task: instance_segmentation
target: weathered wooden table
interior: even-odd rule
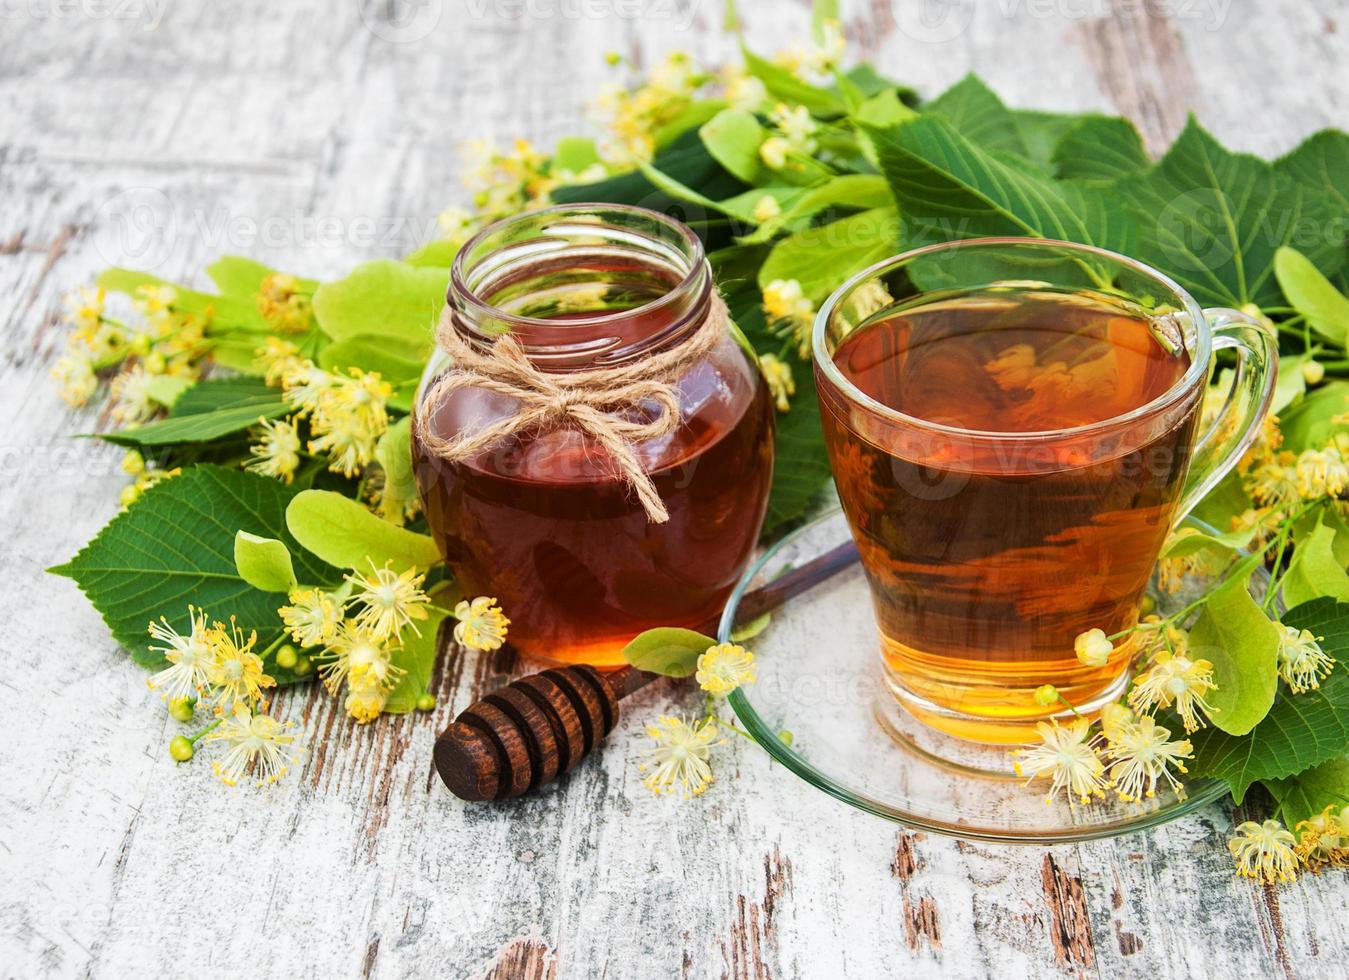
[[[6,758],[0,815],[0,972],[7,976],[253,976],[740,977],[1116,975],[1345,975],[1347,878],[1333,872],[1278,891],[1235,880],[1223,845],[1233,814],[1221,805],[1157,831],[1113,841],[1047,849],[984,846],[908,833],[827,799],[745,744],[730,748],[713,789],[691,804],[650,797],[636,774],[639,720],[677,697],[666,684],[643,691],[605,753],[538,797],[504,806],[464,806],[430,773],[431,742],[449,717],[506,675],[493,658],[450,656],[437,672],[438,711],[356,727],[315,689],[283,694],[283,710],[305,726],[310,751],[298,771],[270,793],[224,789],[204,764],[175,767],[164,749],[174,724],[73,586],[41,571],[71,554],[114,513],[120,451],[68,435],[100,425],[96,415],[68,416],[45,374],[60,350],[59,296],[110,263],[138,265],[178,279],[222,252],[248,253],[280,267],[319,276],[340,274],[360,259],[403,254],[432,235],[434,214],[459,197],[457,144],[468,137],[527,135],[543,145],[582,126],[583,102],[607,76],[601,53],[616,48],[640,63],[677,46],[717,63],[735,50],[721,28],[722,0],[367,0],[172,4],[159,0],[23,0],[0,8],[0,289],[6,297],[0,399],[4,419],[0,604],[4,622],[0,696]],[[1348,120],[1349,9],[1334,0],[1098,0],[899,1],[844,5],[853,50],[931,94],[974,68],[1012,104],[1058,109],[1098,107],[1132,115],[1155,149],[1164,147],[1191,107],[1228,144],[1270,155],[1315,129]],[[742,3],[751,43],[767,51],[805,33],[804,5]]]

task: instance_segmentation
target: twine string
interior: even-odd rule
[[[500,336],[484,354],[463,338],[453,323],[453,312],[447,304],[437,329],[437,345],[451,357],[453,367],[434,382],[422,402],[433,407],[458,389],[472,387],[511,397],[520,402],[518,412],[486,426],[446,438],[433,430],[430,420],[435,411],[419,411],[416,418],[417,436],[423,447],[439,458],[452,462],[464,461],[490,449],[512,435],[539,432],[559,426],[571,426],[591,436],[612,459],[623,482],[635,493],[651,523],[666,523],[669,513],[636,453],[636,443],[670,434],[682,423],[676,386],[679,375],[712,351],[726,333],[728,314],[724,302],[714,292],[706,318],[686,340],[668,349],[625,365],[559,374],[542,371],[531,362],[519,342],[510,335]],[[646,404],[654,407],[655,413],[644,420],[634,418]]]

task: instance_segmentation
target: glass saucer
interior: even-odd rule
[[[1028,784],[1014,773],[1008,747],[973,743],[936,732],[897,708],[881,677],[878,636],[867,586],[861,567],[855,563],[773,612],[769,626],[745,644],[755,652],[757,681],[728,696],[740,723],[774,759],[813,786],[857,808],[916,829],[963,838],[1010,843],[1060,843],[1115,836],[1154,827],[1219,800],[1227,791],[1225,783],[1188,777],[1183,800],[1168,789],[1141,803],[1122,804],[1112,795],[1083,806],[1061,795],[1046,805],[1047,779]],[[848,540],[850,531],[841,512],[833,512],[795,531],[770,548],[746,573],[731,596],[720,625],[719,642],[727,642],[744,593]],[[1187,581],[1177,595],[1153,593],[1162,611],[1173,610],[1204,586],[1201,581]],[[790,732],[789,745],[778,733]]]

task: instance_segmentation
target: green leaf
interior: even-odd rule
[[[172,408],[185,391],[193,386],[194,382],[187,378],[176,375],[161,375],[153,378],[147,385],[146,390],[152,400],[167,408]]]
[[[987,236],[1033,236],[1095,244],[1129,255],[1136,240],[1136,226],[1103,189],[1077,182],[1056,182],[1033,166],[1010,156],[991,153],[969,141],[938,116],[921,116],[887,129],[862,126],[872,139],[909,234],[923,242]]]
[[[1349,172],[1349,134],[1337,129],[1327,129],[1315,133],[1293,150],[1275,162],[1275,168],[1305,186],[1331,197],[1337,204],[1341,215],[1349,214],[1349,186],[1344,176]]]
[[[390,560],[395,571],[402,571],[414,566],[424,571],[440,561],[440,554],[434,542],[429,536],[409,531],[383,520],[356,501],[336,492],[320,490],[305,490],[295,495],[286,510],[286,525],[296,540],[328,564],[341,568],[366,567],[371,560],[378,566]]]
[[[1337,531],[1318,520],[1309,535],[1297,534],[1297,544],[1287,570],[1281,581],[1282,596],[1287,606],[1297,606],[1326,595],[1349,603],[1349,575],[1333,550]]]
[[[817,495],[831,480],[831,472],[824,447],[824,439],[818,404],[814,373],[809,364],[793,361],[792,366],[797,393],[793,398],[790,411],[776,416],[774,466],[765,529],[769,533],[805,514]]]
[[[449,277],[449,270],[462,244],[459,239],[444,239],[430,242],[417,249],[403,258],[404,263],[417,268],[437,268],[443,270],[447,281]]]
[[[560,139],[555,147],[550,163],[551,170],[555,171],[559,170],[577,174],[601,160],[595,141],[589,138],[571,136]]]
[[[430,609],[427,620],[416,622],[417,632],[410,625],[400,632],[400,646],[392,654],[392,663],[407,672],[389,694],[384,709],[387,713],[398,714],[409,713],[414,709],[417,698],[428,690],[430,683],[439,646],[437,640],[439,630],[447,615],[445,611],[438,609]]]
[[[1310,327],[1322,336],[1343,348],[1349,338],[1349,299],[1332,285],[1303,254],[1288,246],[1282,246],[1275,252],[1274,269],[1280,288],[1291,306],[1305,318]]]
[[[1264,784],[1278,803],[1277,815],[1290,830],[1299,823],[1319,814],[1328,806],[1342,807],[1349,804],[1349,758],[1337,758],[1285,779],[1264,780]]]
[[[249,258],[238,256],[223,256],[206,267],[206,272],[222,294],[243,299],[251,303],[255,302],[264,280],[278,271]],[[319,284],[316,280],[296,277],[300,291],[312,294]]]
[[[1052,171],[1054,150],[1065,134],[1085,116],[1078,114],[1070,114],[1013,108],[1011,111],[1029,159],[1047,171]]]
[[[1277,654],[1280,636],[1277,626],[1271,622],[1248,592],[1249,573],[1234,575],[1210,596],[1190,633],[1190,649],[1196,657],[1213,662],[1216,687],[1206,698],[1213,707],[1210,719],[1214,726],[1232,735],[1243,735],[1256,726],[1267,714],[1273,702],[1277,685]]]
[[[986,84],[972,73],[968,75],[924,106],[924,111],[940,113],[968,140],[986,150],[1006,152],[1026,156],[1027,149],[1015,116]]]
[[[147,651],[146,623],[163,615],[179,630],[189,629],[188,604],[193,603],[221,621],[234,614],[244,630],[258,630],[260,649],[281,635],[276,596],[252,587],[236,570],[234,551],[236,534],[240,529],[282,541],[293,552],[298,545],[285,529],[285,510],[294,493],[275,480],[228,468],[199,464],[146,490],[138,501],[111,521],[69,563],[49,570],[74,579],[107,623],[113,635],[141,665],[162,667],[162,656]],[[296,574],[306,582],[333,583],[340,577],[335,569],[302,552],[296,560]]]
[[[386,337],[376,334],[357,334],[327,345],[321,352],[318,359],[320,366],[329,371],[342,371],[351,367],[378,373],[385,380],[395,385],[407,381],[418,381],[424,369],[432,347],[429,343],[416,347],[409,345],[391,346]]]
[[[1296,696],[1283,689],[1266,717],[1247,736],[1235,737],[1215,728],[1204,729],[1190,736],[1196,752],[1191,771],[1226,781],[1239,804],[1252,782],[1288,777],[1349,753],[1349,606],[1330,599],[1319,599],[1292,609],[1281,619],[1284,624],[1299,629],[1307,628],[1322,639],[1323,649],[1338,662],[1319,688]]]
[[[228,378],[201,381],[187,388],[175,401],[169,418],[141,426],[98,434],[101,439],[118,445],[148,447],[212,441],[241,432],[258,423],[259,419],[276,419],[291,411],[278,390],[267,386],[260,380],[249,378]]]
[[[1333,418],[1349,410],[1349,382],[1337,380],[1326,384],[1306,396],[1281,416],[1280,427],[1284,436],[1282,448],[1298,454],[1309,448],[1321,448],[1328,442],[1336,427]]]
[[[1053,155],[1054,173],[1060,178],[1110,181],[1143,173],[1152,165],[1138,131],[1130,121],[1121,117],[1090,115],[1078,121],[1066,131],[1056,145]]]
[[[388,428],[377,444],[376,457],[384,472],[384,483],[380,501],[380,515],[385,520],[397,524],[403,523],[407,505],[417,498],[418,490],[412,463],[410,439],[411,416],[405,416]]]
[[[1140,216],[1142,232],[1136,256],[1175,278],[1205,305],[1239,307],[1250,302],[1262,307],[1278,305],[1281,294],[1272,269],[1277,247],[1309,237],[1308,258],[1324,272],[1334,274],[1343,264],[1343,244],[1324,232],[1335,225],[1334,204],[1325,194],[1296,182],[1256,156],[1228,152],[1191,117],[1187,127],[1159,163],[1145,175],[1120,181],[1113,191]]]
[[[771,96],[782,102],[804,105],[812,114],[824,118],[833,118],[843,114],[846,108],[839,94],[803,81],[790,72],[755,55],[742,45],[746,69],[751,75],[760,79]]]
[[[760,183],[765,170],[759,156],[759,148],[767,134],[763,127],[752,113],[737,109],[725,109],[699,128],[699,134],[710,155],[732,174],[749,185]]]
[[[773,280],[799,280],[805,294],[818,303],[850,276],[895,253],[899,247],[899,214],[892,206],[863,212],[791,235],[775,245],[760,269],[758,279],[761,289]]]
[[[848,174],[834,177],[823,184],[809,189],[791,187],[791,203],[785,205],[781,214],[776,218],[764,223],[752,233],[740,239],[743,244],[754,244],[769,241],[782,230],[800,231],[807,227],[813,217],[828,208],[846,208],[868,210],[893,206],[893,198],[883,176],[868,174]],[[748,192],[744,197],[754,199],[747,202],[751,210],[761,193],[771,192],[775,189],[766,187],[758,192]]]
[[[642,632],[624,647],[622,654],[627,663],[642,670],[667,676],[680,678],[692,675],[695,671],[698,658],[709,648],[716,645],[716,639],[691,630],[678,628],[657,628]]]
[[[234,545],[234,562],[240,577],[255,588],[265,592],[289,593],[297,584],[290,551],[282,540],[256,535],[244,530],[240,530],[236,533]]]
[[[443,269],[416,267],[393,260],[377,260],[359,266],[345,278],[322,284],[314,295],[313,306],[320,328],[331,340],[338,341],[362,335],[379,335],[397,351],[427,349],[445,300],[448,278]]]

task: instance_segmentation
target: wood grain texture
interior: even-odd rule
[[[436,668],[437,711],[357,727],[317,688],[286,693],[277,709],[304,726],[308,751],[298,771],[268,794],[223,789],[204,764],[174,767],[164,749],[176,727],[71,583],[41,573],[71,554],[114,513],[121,451],[68,435],[105,424],[97,413],[67,414],[45,375],[60,350],[59,296],[113,262],[189,279],[216,254],[239,251],[301,274],[336,275],[362,259],[402,254],[431,237],[433,215],[461,196],[455,147],[464,138],[527,135],[543,145],[583,126],[583,102],[608,75],[600,54],[612,47],[645,64],[676,47],[715,61],[732,55],[718,1],[370,0],[149,4],[98,14],[42,3],[5,6],[0,23],[0,287],[3,291],[0,409],[10,421],[0,442],[5,481],[0,510],[9,541],[0,554],[5,664],[0,680],[7,762],[0,812],[0,974],[18,977],[228,976],[587,978],[699,977],[1322,976],[1339,972],[1348,949],[1345,875],[1326,874],[1275,892],[1235,881],[1223,845],[1234,815],[1219,806],[1141,836],[1049,849],[997,847],[912,834],[840,806],[741,743],[725,747],[714,786],[692,804],[650,797],[636,772],[643,719],[694,702],[664,681],[632,695],[606,749],[537,795],[493,806],[463,804],[441,787],[430,766],[434,736],[464,707],[513,674],[510,658],[452,652]],[[1218,137],[1239,148],[1276,154],[1316,127],[1345,123],[1349,20],[1332,0],[1093,3],[844,2],[849,33],[882,70],[931,94],[975,69],[1010,103],[1052,109],[1108,108],[1136,114],[1152,147],[1164,146],[1193,106]],[[741,2],[751,44],[768,51],[805,32],[806,6]]]

